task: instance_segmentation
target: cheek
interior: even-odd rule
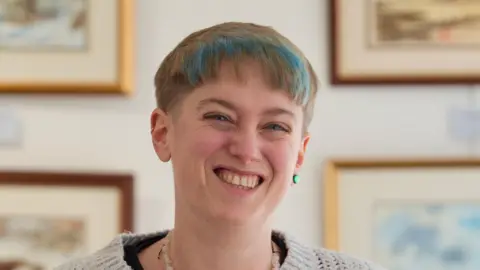
[[[208,128],[204,128],[193,131],[195,132],[190,131],[188,134],[184,134],[181,139],[177,141],[182,143],[182,153],[188,157],[194,156],[198,158],[202,158],[206,159],[221,148],[222,148],[226,139],[226,135],[219,132],[211,131],[213,130]]]
[[[208,131],[207,129],[198,129],[181,132],[177,129],[177,134],[174,134],[174,149],[172,155],[172,162],[176,176],[179,185],[188,190],[192,191],[192,179],[197,179],[196,183],[199,184],[205,180],[202,180],[207,160],[215,154],[222,146],[225,139],[221,136]]]
[[[273,143],[269,145],[266,150],[266,154],[274,172],[276,175],[285,176],[292,174],[294,170],[297,159],[297,156],[295,152],[295,148],[291,145],[287,143],[283,142]]]

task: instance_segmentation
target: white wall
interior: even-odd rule
[[[156,1],[137,1],[136,95],[130,99],[119,97],[110,98],[88,97],[79,98],[44,96],[0,97],[0,105],[12,105],[24,124],[24,136],[21,148],[0,148],[0,166],[4,168],[34,168],[62,170],[110,170],[133,171],[136,175],[136,227],[138,231],[151,231],[172,225],[172,176],[169,165],[156,160],[149,140],[149,114],[154,105],[153,74],[166,53],[182,38],[194,30],[224,21],[239,20],[271,25],[289,37],[302,48],[319,74],[323,87],[319,95],[314,121],[311,128],[312,138],[305,166],[302,172],[302,182],[290,192],[278,213],[278,227],[294,234],[306,242],[319,245],[321,241],[321,203],[320,168],[325,157],[336,156],[394,156],[463,156],[480,152],[480,147],[475,149],[462,142],[452,140],[446,130],[446,115],[451,108],[469,106],[475,100],[480,101],[480,96],[464,87],[397,88],[385,87],[375,89],[367,87],[346,89],[333,89],[328,86],[327,45],[327,13],[325,0],[222,0],[194,0]]]

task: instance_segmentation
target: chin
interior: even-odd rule
[[[227,225],[243,225],[251,223],[253,221],[258,221],[261,216],[258,212],[244,209],[238,209],[239,207],[234,208],[223,209],[219,211],[218,210],[213,215],[214,220]]]

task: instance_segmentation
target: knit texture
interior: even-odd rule
[[[300,243],[284,233],[275,230],[272,236],[284,242],[287,248],[287,255],[280,269],[283,270],[387,270],[368,261],[363,260],[341,253],[321,248],[310,248]],[[155,232],[157,233],[143,234],[123,233],[116,237],[105,247],[89,255],[69,261],[55,268],[54,270],[133,270],[124,260],[124,245],[141,241],[141,240],[152,237],[166,235],[168,231]]]

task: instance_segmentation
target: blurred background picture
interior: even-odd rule
[[[373,15],[373,25],[370,26],[371,38],[370,44],[372,47],[388,45],[480,45],[480,5],[480,1],[476,0],[373,0],[370,7]]]
[[[480,240],[480,203],[409,203],[405,204],[399,203],[381,203],[376,206],[374,217],[374,253],[377,261],[389,269],[449,269],[453,270],[480,269]]]
[[[18,216],[0,216],[0,270],[49,270],[56,266],[59,262],[76,255],[83,254],[85,247],[85,227],[84,223],[81,219],[40,217],[30,216]]]
[[[35,50],[40,49],[47,49],[76,50],[87,48],[87,27],[88,9],[86,0],[0,0],[0,48],[8,50],[21,49]]]

